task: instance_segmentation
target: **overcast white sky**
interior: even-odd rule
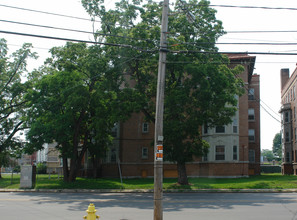
[[[79,0],[0,0],[0,31],[7,31],[67,38],[76,39],[92,40],[92,36],[87,34],[21,25],[3,22],[3,20],[20,22],[57,27],[87,31],[92,31],[92,23],[88,21],[39,13],[13,8],[8,6],[42,11],[84,18],[90,18],[84,10]],[[262,149],[271,149],[274,136],[281,130],[280,119],[278,112],[280,108],[280,68],[289,68],[291,74],[296,66],[297,56],[271,55],[255,55],[257,58],[254,73],[260,74],[261,96],[261,105],[265,108],[261,108],[261,145]],[[213,6],[218,11],[217,18],[222,21],[225,31],[297,31],[296,23],[297,17],[297,10],[235,8],[221,7]],[[283,33],[229,33],[222,37],[218,42],[239,43],[293,43],[297,42],[297,32],[287,32]],[[14,35],[0,33],[0,38],[4,38],[8,41],[9,47],[11,52],[17,49],[25,42],[32,43],[40,57],[38,61],[30,62],[30,68],[35,68],[41,65],[45,58],[49,56],[48,50],[54,46],[60,46],[66,43],[61,41],[29,37]],[[291,0],[211,0],[212,5],[256,6],[260,7],[289,8],[297,8],[297,0]],[[297,53],[297,45],[282,46],[268,45],[218,45],[221,52],[282,52]],[[112,6],[113,0],[106,0],[108,5]]]

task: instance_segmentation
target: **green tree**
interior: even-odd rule
[[[277,155],[278,156],[278,160],[281,160],[282,156],[282,142],[281,133],[277,133],[274,138],[273,141],[273,150],[272,148],[274,155]]]
[[[93,150],[92,152],[102,152],[112,139],[110,133],[114,123],[125,119],[134,107],[132,102],[127,103],[133,96],[131,89],[119,89],[123,80],[119,70],[120,67],[110,66],[109,61],[105,58],[104,54],[99,46],[88,46],[83,43],[68,43],[62,47],[56,47],[51,49],[52,57],[46,61],[46,65],[39,70],[40,79],[36,83],[33,89],[26,99],[30,100],[30,106],[31,110],[28,115],[27,125],[30,129],[27,134],[28,142],[26,150],[30,152],[42,149],[43,143],[56,143],[56,148],[60,151],[63,161],[64,181],[72,182],[76,180],[77,173],[80,168],[82,159],[87,149]],[[101,148],[101,151],[93,151],[94,148]],[[70,166],[67,162],[70,157]],[[95,155],[99,157],[103,155]]]
[[[30,81],[23,82],[21,77],[26,77],[27,69],[26,71],[27,60],[30,58],[37,58],[36,54],[31,52],[31,44],[25,44],[18,50],[14,52],[9,56],[6,41],[5,39],[0,39],[0,167],[9,161],[9,156],[15,156],[20,152],[19,150],[22,146],[21,140],[17,136],[18,132],[25,129],[23,116],[26,111],[26,100],[23,98],[32,84]],[[0,177],[1,179],[1,172]]]
[[[264,149],[261,151],[261,155],[265,158],[268,159],[266,160],[270,162],[273,161],[275,157],[272,151],[273,150]]]
[[[188,184],[185,163],[193,160],[194,156],[199,157],[206,153],[209,144],[202,140],[198,129],[204,124],[211,126],[227,124],[231,122],[231,118],[237,110],[237,97],[243,93],[242,81],[237,76],[243,70],[241,66],[233,69],[227,67],[229,59],[216,52],[215,41],[224,33],[221,22],[215,18],[216,11],[209,7],[209,2],[204,0],[200,1],[192,0],[186,5],[177,0],[175,6],[171,6],[169,21],[168,48],[166,75],[164,122],[164,153],[165,159],[177,163],[179,177],[177,181],[181,184]],[[162,8],[158,3],[151,1],[134,1],[122,0],[116,3],[115,9],[106,10],[103,0],[82,0],[83,6],[90,15],[101,21],[101,26],[95,35],[101,41],[113,45],[117,44],[122,47],[105,46],[106,54],[111,57],[111,62],[116,63],[121,60],[130,59],[123,68],[123,72],[128,76],[131,83],[143,98],[141,100],[142,112],[146,115],[148,120],[154,121],[154,117],[157,74],[157,69],[160,33],[160,28]],[[187,18],[188,14],[192,17],[193,24]]]

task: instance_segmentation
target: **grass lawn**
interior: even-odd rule
[[[283,176],[280,174],[264,174],[260,176],[254,176],[247,178],[237,178],[233,179],[227,178],[189,178],[190,185],[186,186],[181,186],[177,185],[177,179],[164,179],[163,184],[163,189],[297,189],[297,176]],[[38,174],[36,182],[36,189],[122,189],[153,189],[153,178],[139,179],[123,179],[123,183],[122,185],[120,179],[104,178],[97,179],[79,178],[73,183],[64,183],[61,177],[59,179],[57,175],[47,175],[42,175]],[[20,175],[15,173],[11,179],[11,174],[2,174],[2,178],[0,180],[0,188],[11,189],[18,189],[20,184]]]

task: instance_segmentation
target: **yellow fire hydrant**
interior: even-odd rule
[[[88,215],[83,217],[83,219],[92,220],[100,219],[99,218],[98,214],[97,216],[96,214],[96,210],[94,204],[91,203],[88,207],[89,208],[85,211],[89,214]]]

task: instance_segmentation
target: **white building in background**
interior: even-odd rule
[[[44,144],[43,147],[43,149],[38,151],[37,154],[36,162],[39,163],[43,163],[47,161],[47,160],[48,144]]]
[[[49,144],[47,143],[43,145],[43,149],[38,151],[37,154],[36,163],[46,163],[47,169],[47,173],[62,173],[62,160],[61,160],[59,151],[56,148],[56,143],[53,143]]]

